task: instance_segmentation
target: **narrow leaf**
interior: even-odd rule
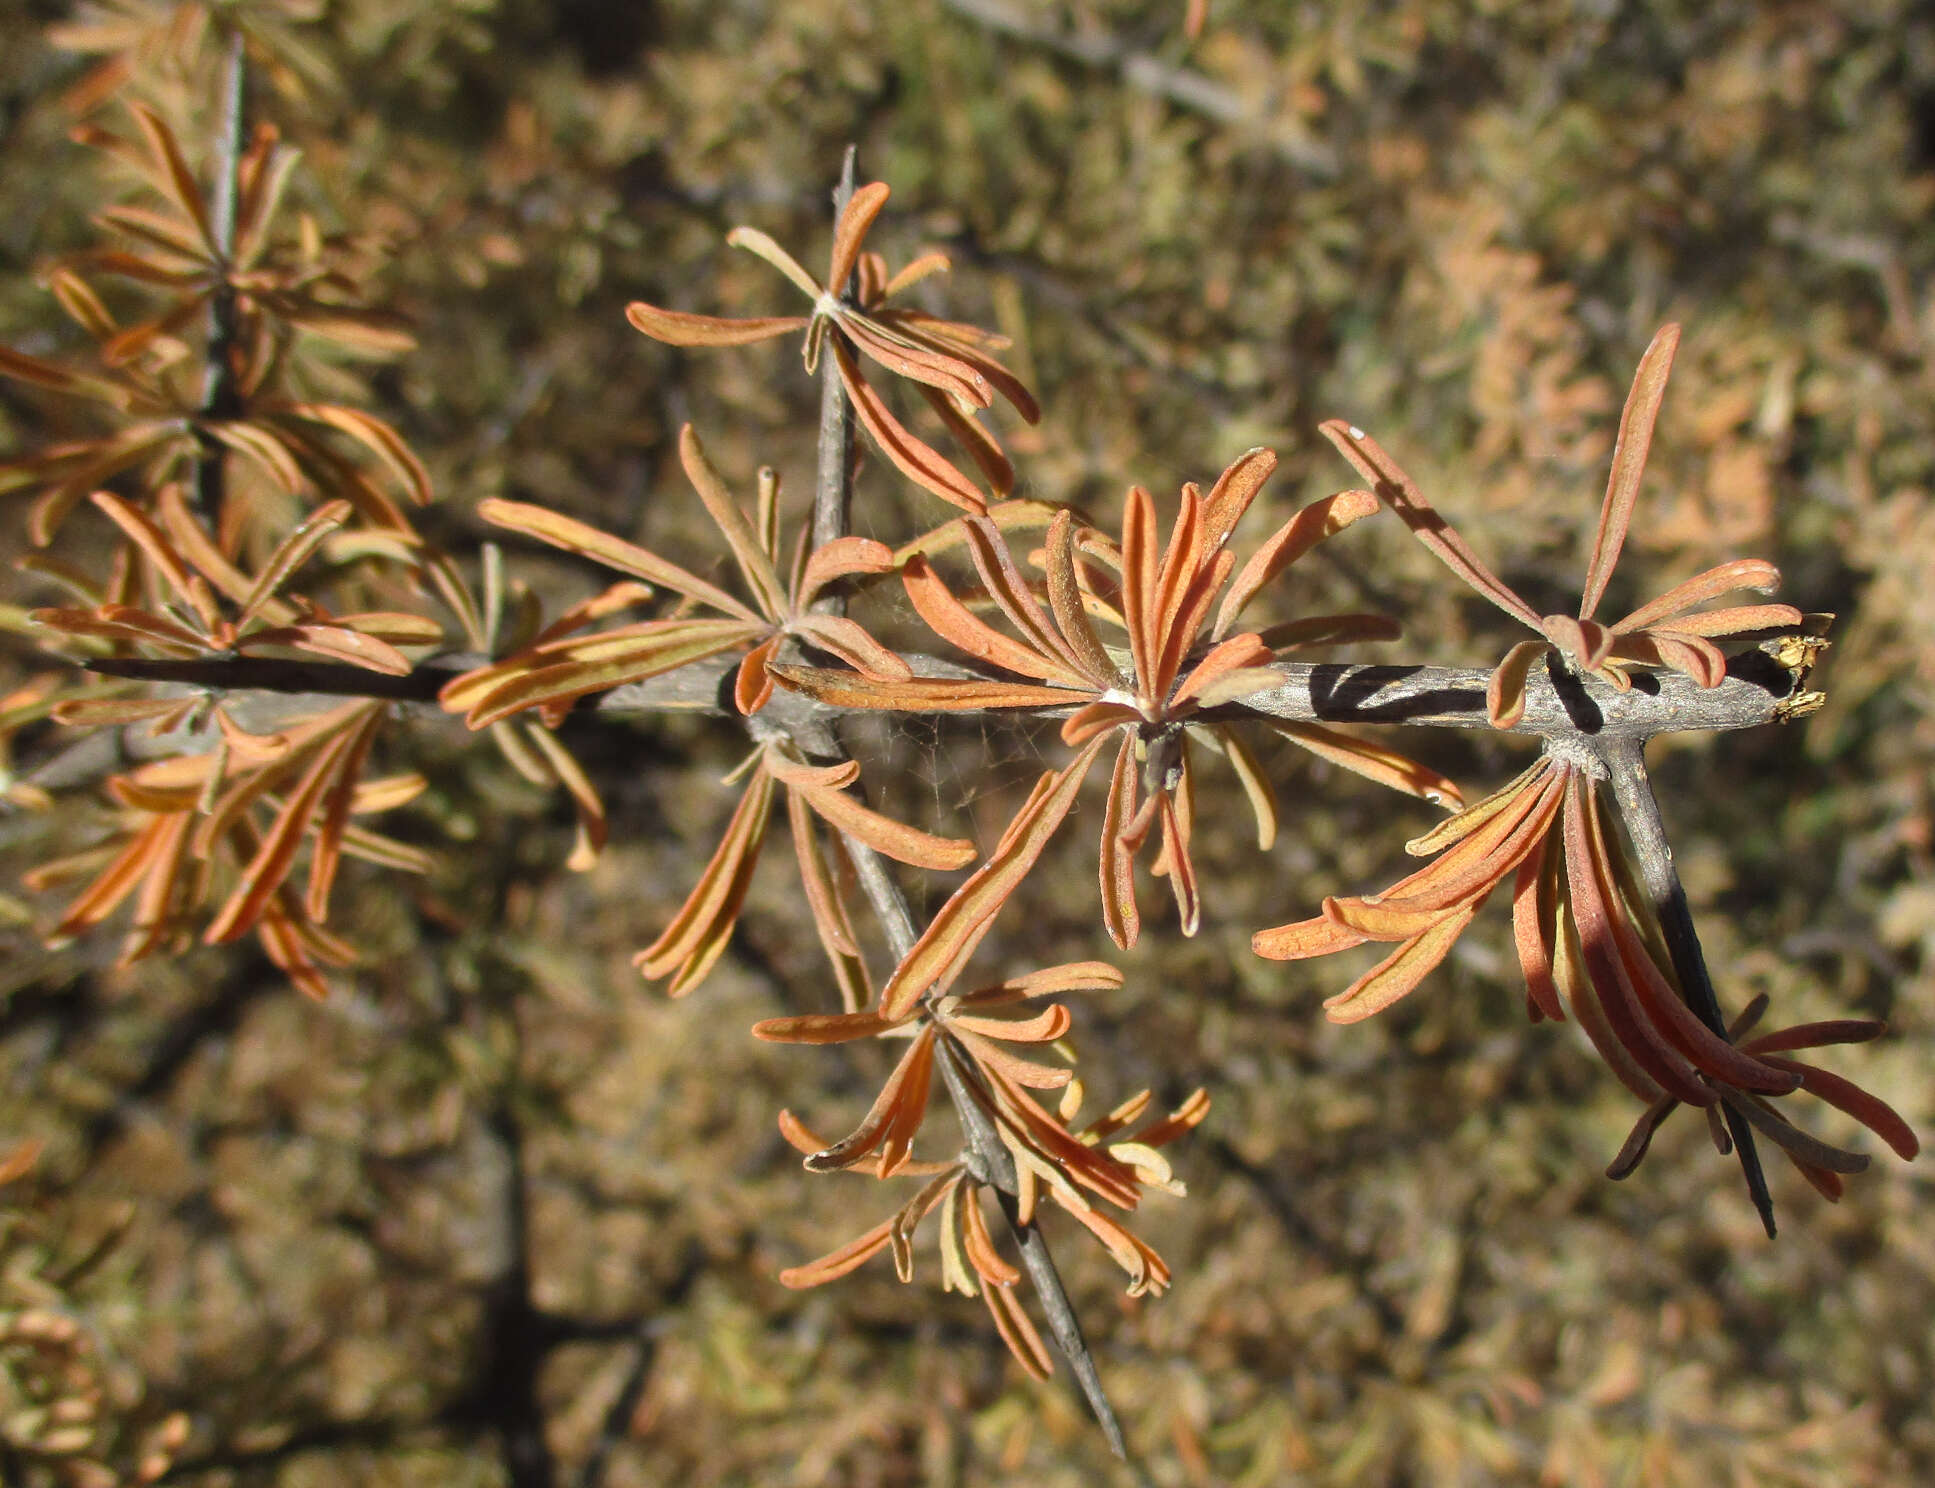
[[[978,855],[973,843],[962,839],[946,839],[926,833],[878,814],[842,789],[810,789],[804,792],[807,804],[829,824],[899,862],[935,870],[953,870],[967,866]]]
[[[837,297],[843,295],[860,253],[865,238],[887,201],[891,189],[883,182],[871,182],[853,191],[835,226],[826,291]]]
[[[840,334],[835,334],[831,342],[841,378],[861,424],[882,452],[906,477],[942,499],[973,513],[985,512],[986,502],[983,493],[944,457],[908,431],[888,409],[876,390],[865,380]]]
[[[1267,719],[1266,726],[1296,742],[1301,747],[1342,768],[1435,805],[1462,806],[1462,792],[1450,778],[1388,748],[1321,725]]]
[[[1630,523],[1654,429],[1680,337],[1680,326],[1670,323],[1659,329],[1640,361],[1621,418],[1606,494],[1599,520],[1579,612],[1581,620],[1593,616],[1618,559]]]
[[[1549,876],[1548,865],[1553,859],[1549,840],[1543,849],[1527,856],[1518,866],[1512,897],[1514,944],[1527,987],[1528,1005],[1537,1017],[1565,1021],[1554,976],[1551,931],[1544,887]]]
[[[1725,594],[1745,589],[1767,594],[1778,589],[1781,577],[1777,568],[1766,560],[1740,559],[1715,566],[1685,581],[1636,609],[1612,627],[1616,632],[1624,633],[1643,629],[1680,616],[1702,603]]]
[[[740,226],[730,230],[726,239],[728,244],[752,253],[780,270],[792,283],[817,302],[824,290],[791,255],[766,233],[754,228]],[[839,294],[839,286],[828,286],[834,295]]]
[[[1668,628],[1675,635],[1701,638],[1736,634],[1741,632],[1790,628],[1798,629],[1805,622],[1801,611],[1783,603],[1725,608],[1701,613],[1673,617]],[[1651,633],[1658,634],[1657,621]]]
[[[1264,586],[1318,543],[1379,509],[1378,497],[1371,491],[1350,490],[1323,498],[1301,509],[1250,556],[1232,582],[1219,609],[1212,636],[1219,638],[1227,633],[1247,604]]]
[[[777,623],[788,611],[787,597],[772,563],[705,450],[690,422],[681,427],[679,442],[680,460],[687,476],[725,540],[763,615]]]
[[[764,627],[766,620],[735,597],[682,568],[642,548],[542,506],[489,498],[479,504],[478,513],[489,521],[590,558],[606,566],[665,587],[732,617]]]
[[[656,340],[678,346],[735,346],[760,342],[805,329],[810,318],[801,316],[731,319],[672,311],[635,301],[627,307],[626,316],[635,329]]]
[[[1048,596],[1056,626],[1080,669],[1091,682],[1106,687],[1121,687],[1119,670],[1095,634],[1081,596],[1074,560],[1074,517],[1064,508],[1051,521],[1046,543],[1046,569]]]
[[[654,979],[677,973],[670,990],[676,997],[698,985],[723,947],[743,903],[768,823],[774,782],[764,768],[756,770],[736,808],[719,845],[689,896],[661,935],[633,959],[645,976]]]
[[[219,258],[222,251],[216,242],[208,220],[201,189],[168,127],[159,116],[142,104],[133,104],[131,110],[154,158],[156,169],[151,173],[157,185],[192,222],[199,237],[203,253],[211,259]]]
[[[253,621],[263,605],[314,552],[327,536],[334,532],[351,513],[350,502],[337,500],[318,508],[283,540],[265,562],[244,600],[236,623],[240,628]]]
[[[1302,960],[1330,954],[1364,944],[1370,937],[1351,930],[1327,917],[1321,916],[1256,932],[1252,938],[1252,949],[1257,955],[1274,960]]]
[[[321,803],[322,797],[351,755],[362,729],[343,729],[319,751],[295,791],[289,796],[231,895],[205,931],[204,938],[211,945],[235,939],[257,923],[269,901],[288,876],[301,841]]]
[[[1139,939],[1140,920],[1133,879],[1134,852],[1121,838],[1126,824],[1135,816],[1138,779],[1134,734],[1125,733],[1118,749],[1104,811],[1100,841],[1099,876],[1105,928],[1117,945],[1127,950]]]
[[[960,408],[952,395],[925,382],[916,382],[915,386],[923,398],[980,471],[995,497],[1006,497],[1012,492],[1015,482],[1015,469],[992,432],[976,417]]]
[[[953,712],[1011,708],[1068,707],[1080,701],[1083,695],[1065,688],[965,679],[915,677],[902,681],[877,681],[857,674],[822,668],[774,664],[768,668],[787,687],[828,705],[847,708],[907,712]]]
[[[1335,1023],[1355,1023],[1380,1012],[1413,990],[1426,975],[1438,966],[1475,915],[1475,905],[1444,918],[1428,930],[1406,942],[1343,992],[1325,1000],[1326,1018]]]
[[[793,604],[795,611],[806,610],[829,583],[854,574],[881,574],[891,572],[897,565],[896,555],[883,544],[867,538],[849,536],[836,539],[813,550],[806,563]]]
[[[816,1287],[849,1274],[888,1246],[893,1220],[884,1221],[826,1255],[804,1265],[785,1269],[778,1274],[779,1283],[790,1289],[801,1290]]]
[[[1320,430],[1375,488],[1421,542],[1465,582],[1504,611],[1537,631],[1541,618],[1527,603],[1493,574],[1459,534],[1438,514],[1414,483],[1373,438],[1339,419],[1320,424]]]
[[[1058,654],[1044,651],[1001,633],[972,613],[957,597],[922,555],[909,558],[901,573],[904,587],[922,621],[938,636],[982,662],[1008,672],[1045,681],[1053,680],[1069,688],[1089,688],[1090,680]]]
[[[1095,740],[1064,769],[1043,776],[1043,785],[1010,826],[996,852],[949,898],[902,961],[881,993],[881,1015],[897,1020],[905,1017],[922,994],[932,989],[945,990],[987,930],[996,914],[1027,876],[1073,804],[1077,792],[1106,737]]]
[[[1492,672],[1486,694],[1488,719],[1494,729],[1508,730],[1516,726],[1523,716],[1528,678],[1531,668],[1551,647],[1546,640],[1528,640],[1515,644]]]
[[[1275,451],[1262,447],[1254,447],[1241,455],[1222,471],[1205,501],[1203,516],[1205,545],[1211,551],[1222,547],[1278,464]]]

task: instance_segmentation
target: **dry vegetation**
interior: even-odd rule
[[[1122,1483],[1886,1485],[1935,1475],[1935,1205],[1926,1171],[1883,1157],[1832,1206],[1775,1163],[1776,1241],[1696,1120],[1666,1123],[1639,1174],[1606,1179],[1636,1108],[1572,1028],[1529,1027],[1502,894],[1421,989],[1368,1023],[1326,1023],[1320,1007],[1367,963],[1259,960],[1250,935],[1387,882],[1439,813],[1280,743],[1263,747],[1285,822],[1266,858],[1228,773],[1202,771],[1193,847],[1202,929],[1187,939],[1146,883],[1141,943],[1119,956],[1096,924],[1097,782],[974,963],[991,977],[1108,954],[1128,981],[1074,1009],[1091,1113],[1146,1085],[1165,1111],[1207,1087],[1211,1117],[1168,1152],[1188,1198],[1149,1197],[1135,1223],[1176,1277],[1165,1297],[1123,1297],[1120,1273],[1057,1211],[1045,1223],[1140,1469],[1110,1464],[1077,1396],[1018,1369],[981,1306],[941,1292],[925,1235],[910,1288],[879,1258],[832,1289],[790,1292],[777,1279],[889,1211],[868,1178],[808,1175],[773,1126],[782,1106],[835,1133],[864,1113],[893,1061],[867,1043],[811,1052],[751,1039],[751,1025],[838,1006],[790,855],[769,844],[731,941],[694,996],[669,1000],[631,961],[671,921],[725,828],[744,729],[714,718],[568,722],[557,735],[603,794],[611,840],[593,866],[572,807],[451,721],[382,735],[375,774],[422,773],[428,789],[381,820],[414,879],[346,858],[327,923],[363,952],[318,1001],[290,990],[291,940],[274,932],[121,965],[114,933],[51,942],[79,884],[37,892],[21,873],[105,840],[108,808],[31,780],[77,738],[43,716],[69,674],[36,643],[27,608],[71,603],[45,574],[15,574],[0,605],[0,785],[0,1480],[248,1485]],[[993,414],[1024,496],[1079,506],[1112,532],[1131,480],[1169,499],[1259,443],[1282,455],[1238,548],[1352,479],[1318,427],[1338,415],[1375,432],[1535,615],[1572,609],[1626,381],[1657,324],[1686,326],[1609,615],[1736,553],[1777,561],[1786,600],[1838,616],[1805,723],[1656,743],[1653,774],[1724,1007],[1767,993],[1779,1021],[1886,1019],[1887,1037],[1823,1060],[1935,1129],[1935,128],[1935,24],[1910,4],[1334,5],[793,0],[786,4],[258,1],[250,110],[302,153],[288,196],[378,313],[347,317],[280,280],[274,312],[302,323],[299,402],[375,411],[408,439],[438,499],[410,519],[454,554],[498,537],[552,616],[613,577],[482,520],[486,499],[550,506],[737,585],[679,463],[679,428],[694,422],[735,493],[775,465],[797,521],[813,484],[818,393],[789,340],[714,351],[658,345],[625,321],[631,302],[737,317],[799,314],[799,295],[724,237],[748,222],[814,264],[844,145],[894,194],[868,242],[897,266],[936,246],[955,264],[907,302],[1001,330],[1042,421]],[[151,195],[69,135],[77,116],[138,139],[100,61],[35,39],[66,7],[0,1],[0,347],[77,365],[92,342],[54,302],[52,264],[101,241],[89,214]],[[1404,640],[1335,654],[1478,667],[1520,638],[1384,514],[1305,556],[1268,617],[1372,610],[1404,618]],[[958,718],[852,730],[877,808],[986,852],[1039,772],[1068,758],[1053,730]],[[142,88],[199,169],[219,126],[219,44],[177,58],[165,26],[143,37]],[[0,378],[0,459],[102,436],[86,403]],[[1525,768],[1530,745],[1494,734],[1417,731],[1390,740],[1480,795]],[[861,470],[855,531],[893,545],[946,514],[883,460]],[[80,500],[48,551],[81,564],[108,550],[111,515]],[[359,431],[284,410],[281,428],[349,459]],[[916,634],[913,606],[881,586],[854,613],[895,635]],[[0,553],[24,556],[32,491],[9,491]],[[1881,1151],[1851,1120],[1808,1115],[1823,1137]],[[197,7],[115,3],[84,14],[176,19]],[[374,476],[381,501],[406,502],[415,470]],[[211,900],[241,936],[265,905]],[[363,610],[397,609],[402,585],[370,582]],[[945,893],[910,875],[922,924]]]

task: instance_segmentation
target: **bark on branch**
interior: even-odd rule
[[[1803,690],[1815,645],[1810,638],[1778,637],[1728,657],[1728,674],[1719,686],[1707,690],[1678,672],[1638,676],[1624,694],[1595,677],[1579,678],[1555,669],[1537,672],[1528,680],[1524,718],[1511,732],[1520,735],[1642,740],[1673,731],[1723,732],[1791,720],[1818,709],[1823,695]],[[1415,665],[1286,662],[1275,665],[1284,685],[1206,714],[1221,721],[1237,721],[1249,713],[1307,722],[1486,728],[1486,670]],[[238,656],[188,660],[97,658],[84,666],[102,675],[227,691],[306,693],[430,703],[468,658],[435,658],[401,678],[335,663]],[[715,657],[586,699],[578,713],[613,720],[680,710],[732,716],[729,678],[739,658]],[[826,704],[781,691],[768,706],[783,725],[838,718],[859,710]],[[958,664],[918,653],[905,658],[919,677],[971,677],[979,674]],[[1070,707],[1003,710],[1020,716],[1061,717],[1074,709]]]

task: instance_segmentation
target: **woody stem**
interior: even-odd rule
[[[1642,739],[1623,737],[1603,740],[1593,751],[1609,770],[1610,782],[1644,886],[1653,903],[1682,993],[1689,1006],[1707,1027],[1725,1040],[1730,1035],[1711,978],[1645,766]],[[1724,1116],[1752,1200],[1770,1239],[1777,1232],[1771,1198],[1749,1124],[1729,1105],[1722,1106]]]
[[[938,1065],[962,1126],[973,1176],[994,1190],[1053,1336],[1115,1456],[1127,1459],[1125,1438],[1046,1240],[1033,1218],[1023,1219],[1018,1198],[1019,1180],[1013,1157],[971,1085],[975,1077],[943,1031]],[[813,538],[818,547],[848,535],[855,456],[853,418],[836,359],[829,355],[821,361],[821,408]],[[841,834],[862,891],[880,921],[896,961],[904,959],[916,943],[917,932],[906,898],[877,852],[850,834]],[[817,743],[844,757],[830,718],[822,718],[794,734],[805,748]],[[835,220],[843,212],[855,189],[856,149],[849,145],[834,198]],[[842,614],[845,600],[835,592],[816,601],[815,611]],[[851,276],[847,285],[828,287],[850,302],[856,286]]]
[[[230,419],[240,412],[235,357],[239,330],[235,295],[229,281],[236,231],[238,166],[244,146],[246,63],[242,34],[236,29],[228,35],[221,94],[221,122],[215,144],[210,202],[210,226],[222,278],[210,298],[203,392],[198,412],[203,420]],[[198,449],[194,467],[193,502],[205,521],[216,522],[223,506],[226,462],[223,444],[205,427],[197,431]]]
[[[813,542],[817,549],[849,532],[855,451],[853,414],[834,356],[824,357],[821,368],[821,405],[818,444],[819,460],[813,523]],[[841,178],[832,198],[836,223],[845,210],[856,186],[857,148],[849,145],[844,155]],[[827,287],[845,303],[852,303],[857,291],[857,275],[850,275],[847,285]],[[817,612],[836,613],[843,607],[838,595],[825,595],[813,607]]]
[[[1515,736],[1577,738],[1591,745],[1672,732],[1726,732],[1800,717],[1820,702],[1820,694],[1802,692],[1805,670],[1781,666],[1759,648],[1728,657],[1729,673],[1718,687],[1707,689],[1676,673],[1661,674],[1623,694],[1594,678],[1568,679],[1564,688],[1536,671],[1528,681],[1525,718],[1510,732]],[[1258,714],[1291,721],[1488,729],[1484,670],[1432,666],[1280,662],[1274,666],[1284,685],[1201,714],[1206,721],[1237,722]],[[102,658],[83,663],[101,674],[214,688],[431,699],[452,674],[452,660],[422,662],[407,678],[393,679],[350,665],[259,657],[186,659]],[[585,699],[577,711],[610,720],[679,710],[729,713],[720,683],[739,663],[733,656],[710,658]],[[769,704],[786,719],[833,719],[865,709],[820,702],[782,689]],[[968,678],[982,674],[933,657],[906,654],[916,676]],[[1066,708],[983,710],[977,716],[1062,717],[1074,709]]]

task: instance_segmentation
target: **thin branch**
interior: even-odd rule
[[[1339,169],[1336,153],[1301,130],[1284,126],[1288,115],[1269,101],[1260,109],[1206,74],[1169,64],[1106,33],[1067,32],[1038,23],[1026,8],[1002,0],[941,0],[946,8],[997,32],[1044,49],[1086,67],[1117,73],[1124,83],[1225,126],[1260,132],[1271,149],[1308,174],[1319,179],[1334,179]]]
[[[250,691],[320,694],[397,701],[434,702],[440,689],[459,673],[449,665],[434,661],[420,665],[407,674],[397,676],[347,664],[237,655],[185,660],[130,658],[93,658],[84,663],[87,670],[103,676],[180,685],[223,692]]]
[[[1127,1460],[1126,1441],[1045,1238],[1032,1218],[1024,1222],[1019,1208],[1019,1178],[1012,1155],[970,1085],[974,1078],[950,1038],[941,1037],[939,1066],[967,1140],[969,1172],[995,1191],[1053,1336],[1116,1457]],[[854,466],[853,419],[835,358],[822,360],[822,400],[814,522],[815,544],[833,542],[849,533]],[[919,934],[905,897],[875,849],[850,834],[841,835],[864,895],[880,921],[896,961],[906,958]],[[792,733],[803,749],[837,758],[846,757],[829,719],[814,720]],[[857,150],[848,146],[834,203],[836,221],[853,193]],[[844,598],[835,593],[814,607],[836,615],[844,612]],[[852,280],[840,290],[846,299],[856,291]]]
[[[1022,1221],[1018,1202],[1019,1180],[1012,1156],[984,1107],[968,1086],[971,1079],[951,1038],[941,1038],[939,1067],[961,1122],[968,1149],[968,1167],[975,1178],[995,1191],[1055,1342],[1067,1360],[1114,1454],[1127,1460],[1126,1443],[1077,1316],[1043,1234],[1034,1220]],[[862,891],[882,924],[896,960],[906,957],[918,935],[905,898],[877,852],[854,837],[842,835]]]
[[[941,1038],[939,1065],[968,1139],[971,1173],[995,1192],[1057,1348],[1062,1352],[1115,1457],[1128,1461],[1127,1447],[1120,1422],[1109,1400],[1097,1365],[1044,1235],[1034,1219],[1023,1220],[1018,1195],[1019,1179],[1011,1153],[996,1131],[991,1117],[968,1086],[972,1076],[952,1038]]]
[[[821,406],[818,442],[819,455],[813,525],[813,542],[817,548],[849,533],[855,451],[854,424],[850,402],[831,355],[823,360],[821,372]],[[836,223],[846,209],[856,187],[857,147],[850,144],[844,153],[841,178],[833,194],[833,213]],[[824,595],[814,606],[815,612],[837,614],[844,610],[844,600],[837,594]],[[858,290],[857,269],[838,290],[842,303],[854,304]]]
[[[209,221],[224,276],[210,300],[203,394],[199,411],[204,419],[233,418],[240,409],[234,362],[238,333],[235,295],[227,279],[234,247],[237,209],[237,169],[244,146],[246,65],[242,32],[237,28],[228,34],[221,97],[221,121],[214,150]],[[200,514],[212,523],[220,512],[224,497],[226,463],[224,445],[205,429],[198,432],[198,453],[194,469],[193,497]]]
[[[1642,740],[1670,732],[1725,732],[1792,720],[1819,708],[1823,695],[1803,690],[1807,666],[1782,659],[1785,642],[1776,640],[1728,657],[1728,677],[1711,690],[1676,672],[1635,676],[1632,689],[1622,693],[1597,678],[1535,672],[1527,681],[1525,715],[1512,735]],[[1284,685],[1204,714],[1213,721],[1236,722],[1256,713],[1293,721],[1489,729],[1485,701],[1487,670],[1410,665],[1284,662],[1275,665]],[[97,674],[215,689],[312,693],[428,703],[469,659],[433,658],[402,678],[342,664],[239,656],[191,660],[97,658],[83,664]],[[623,685],[584,701],[578,714],[614,719],[676,711],[696,711],[734,717],[727,682],[739,659],[714,657],[644,681]],[[866,711],[825,704],[781,690],[768,705],[786,726]],[[966,678],[981,675],[959,664],[920,654],[903,656],[917,676]],[[1070,707],[1002,711],[1042,718],[1066,717]]]
[[[1798,717],[1820,706],[1820,695],[1801,691],[1809,667],[1775,640],[1728,657],[1728,674],[1717,688],[1704,688],[1678,672],[1635,675],[1631,689],[1622,693],[1593,675],[1580,677],[1562,668],[1536,668],[1527,680],[1525,714],[1510,733],[1521,736],[1647,739],[1661,733],[1730,731]],[[1225,711],[1227,719],[1240,719],[1245,711],[1299,721],[1402,724],[1439,727],[1491,728],[1484,699],[1489,670],[1417,666],[1280,663],[1274,668],[1285,677],[1282,688],[1249,696]]]
[[[1055,1343],[1066,1359],[1115,1456],[1128,1460],[1121,1425],[1108,1399],[1093,1356],[1045,1238],[1035,1220],[1022,1221],[1019,1208],[1019,1178],[1011,1155],[984,1107],[968,1086],[971,1079],[951,1038],[941,1038],[939,1066],[964,1130],[970,1173],[996,1193]],[[843,837],[863,893],[882,923],[895,959],[905,958],[918,935],[904,895],[873,848],[848,835]]]
[[[1643,760],[1643,741],[1630,738],[1607,739],[1595,752],[1608,769],[1613,792],[1645,887],[1653,902],[1684,998],[1703,1023],[1722,1038],[1731,1037],[1715,991]],[[1751,1128],[1730,1103],[1722,1103],[1722,1111],[1753,1203],[1770,1239],[1777,1233],[1772,1201]]]

